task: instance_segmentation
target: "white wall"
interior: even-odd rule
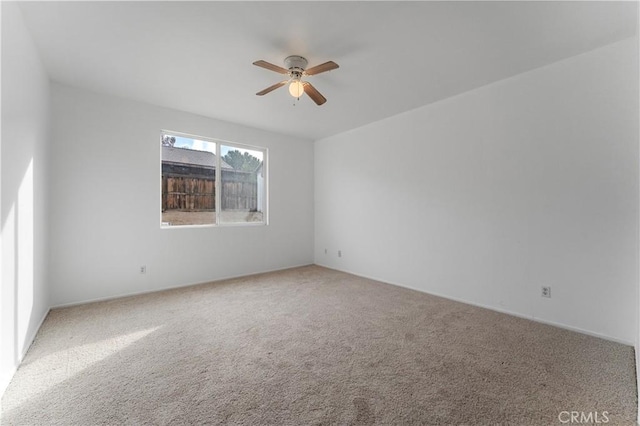
[[[313,263],[313,146],[311,142],[177,111],[53,84],[52,89],[53,116],[51,231],[52,251],[51,266],[52,302],[53,306],[142,292]],[[269,226],[160,229],[160,129],[176,131],[269,148]],[[147,265],[147,274],[139,274],[140,265]]]
[[[638,40],[630,39],[421,108],[315,142],[315,260],[318,264],[596,334],[631,344],[635,343],[638,275]],[[542,285],[552,287],[552,299],[543,299],[540,295]]]
[[[636,328],[635,356],[636,364],[636,386],[637,394],[640,395],[640,281],[638,284],[636,296],[637,309],[636,314]],[[637,17],[636,28],[640,28],[640,8],[636,8],[637,12]],[[638,410],[637,423],[640,424],[640,400],[637,407]],[[639,87],[640,85],[640,72],[637,76]],[[640,45],[637,46],[639,57],[640,55]],[[638,236],[640,242],[640,233]],[[640,216],[638,220],[640,224]],[[639,267],[640,265],[640,258],[639,260]],[[640,140],[638,142],[640,145]]]
[[[1,84],[2,103],[0,153],[0,209],[1,213],[0,248],[1,283],[0,288],[0,395],[4,391],[31,342],[49,308],[48,276],[47,223],[47,199],[50,91],[48,77],[41,63],[35,46],[24,25],[21,13],[17,5],[11,2],[1,2],[2,43],[1,48],[2,71]]]

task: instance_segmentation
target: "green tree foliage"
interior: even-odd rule
[[[259,159],[246,152],[243,153],[238,150],[232,150],[234,151],[229,151],[226,155],[222,157],[223,160],[236,170],[244,171],[253,172],[258,168],[261,163]]]
[[[176,138],[173,136],[164,135],[162,141],[162,145],[165,146],[169,146],[173,147],[176,141]]]

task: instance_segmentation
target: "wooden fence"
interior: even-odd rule
[[[239,173],[235,173],[223,171],[222,176],[222,188],[221,199],[223,211],[233,210],[250,211],[256,211],[257,207],[257,182],[255,174]]]
[[[178,176],[163,176],[162,183],[162,205],[163,211],[175,209],[184,210],[215,210],[215,180],[206,178],[198,178]]]
[[[209,210],[215,210],[215,178],[199,176],[198,177],[163,174],[162,179],[162,211],[178,209],[190,211]],[[257,207],[257,183],[256,174],[222,170],[222,191],[221,196],[222,210],[256,211]]]

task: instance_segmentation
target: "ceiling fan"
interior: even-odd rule
[[[307,69],[308,62],[304,57],[293,55],[284,59],[284,68],[270,63],[260,59],[252,64],[284,75],[288,75],[288,79],[284,80],[269,87],[257,93],[258,96],[262,96],[275,90],[289,83],[289,92],[293,97],[298,98],[305,92],[317,105],[321,105],[326,102],[326,98],[310,83],[302,80],[303,77],[316,75],[328,71],[339,68],[338,64],[332,61],[327,62]]]

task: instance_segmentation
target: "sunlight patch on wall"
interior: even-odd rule
[[[1,340],[3,344],[0,351],[2,358],[2,365],[11,365],[15,366],[19,362],[16,347],[16,328],[15,284],[14,286],[16,273],[14,266],[15,262],[15,204],[11,206],[7,215],[2,228],[2,248],[3,258],[0,260],[3,266],[2,275],[2,302],[0,314],[2,318]]]
[[[17,210],[17,266],[17,290],[16,298],[17,320],[16,330],[19,339],[17,351],[20,358],[28,348],[26,346],[29,333],[28,329],[33,309],[34,297],[34,195],[33,168],[33,160],[32,158],[18,189]]]

